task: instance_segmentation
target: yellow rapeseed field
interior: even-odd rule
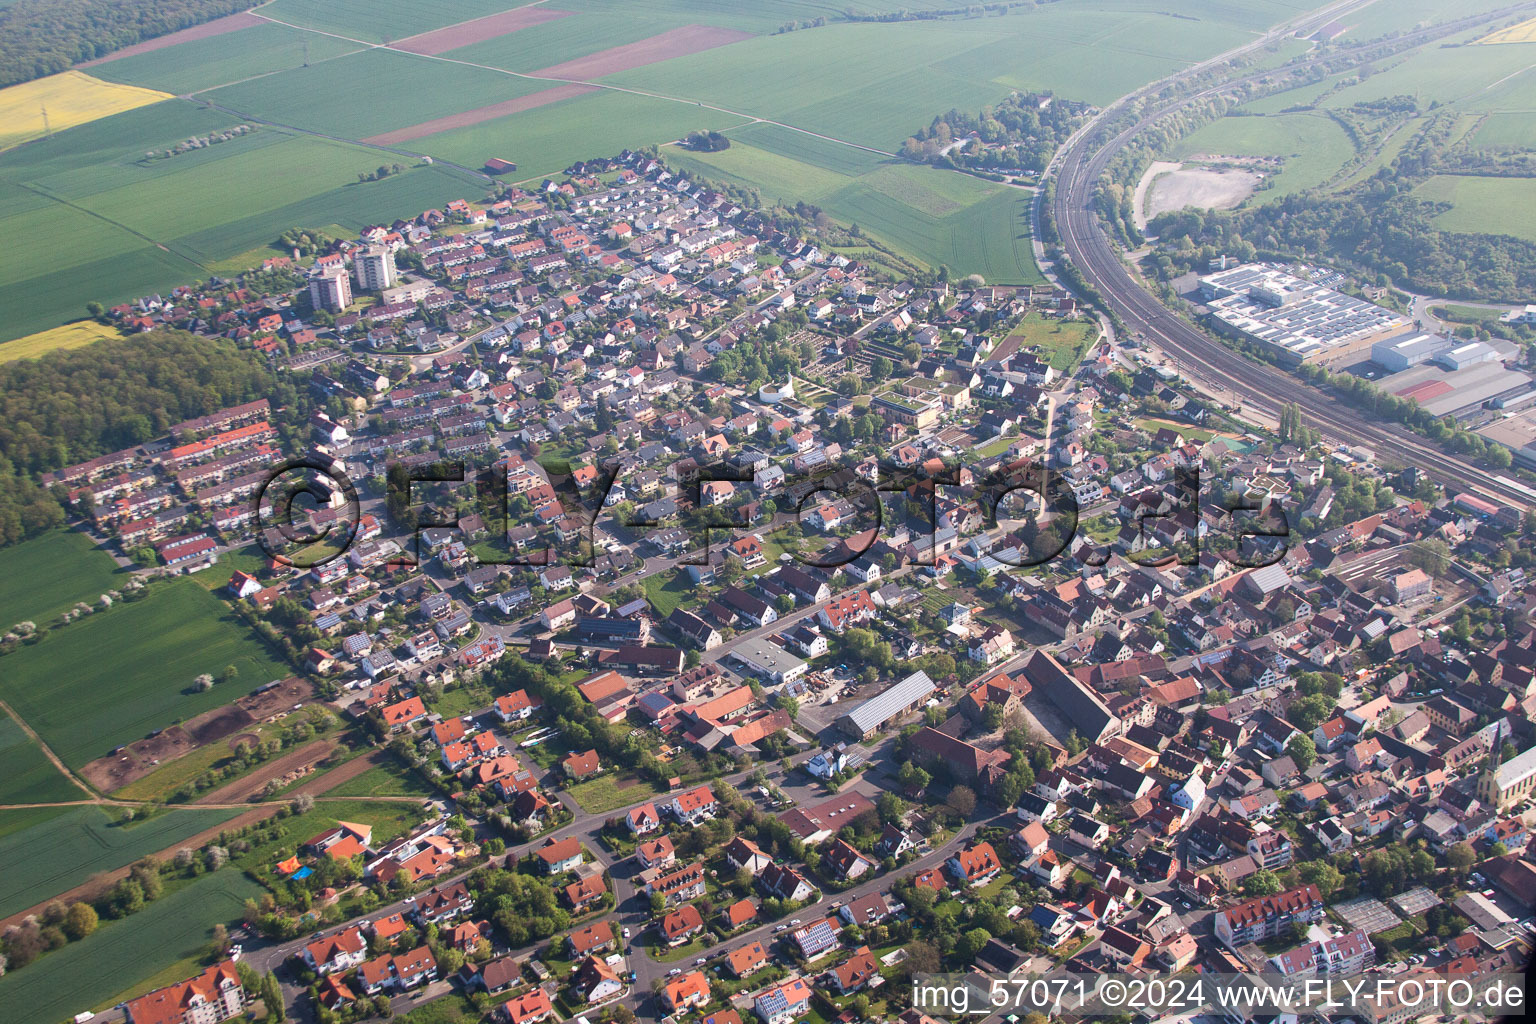
[[[21,359],[35,358],[54,350],[78,348],[100,340],[123,336],[118,329],[101,324],[93,320],[82,320],[6,342],[0,344],[0,363]]]
[[[54,132],[170,98],[170,94],[154,90],[104,81],[72,70],[55,75],[0,89],[0,150],[43,135],[45,131],[43,113],[46,108],[48,129]]]
[[[1536,42],[1536,17],[1501,30],[1496,31],[1476,41],[1483,44],[1515,43]]]

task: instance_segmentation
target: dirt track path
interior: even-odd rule
[[[24,733],[39,747],[45,756],[61,774],[90,797],[97,798],[97,793],[69,769],[23,718],[16,713],[6,702],[0,699],[0,709],[21,728]]]
[[[249,802],[260,793],[270,779],[279,778],[298,768],[320,762],[335,749],[335,743],[322,739],[313,741],[259,767],[247,775],[208,792],[202,797],[191,802],[196,806],[205,806],[212,804],[236,804]]]
[[[162,861],[173,857],[178,849],[185,847],[196,850],[214,840],[220,833],[245,827],[272,816],[294,796],[307,794],[327,803],[344,803],[358,800],[421,803],[422,797],[323,797],[323,793],[381,763],[388,755],[376,751],[359,756],[330,772],[295,787],[281,799],[252,806],[249,802],[224,802],[210,801],[176,806],[181,808],[194,807],[198,809],[245,809],[242,813],[227,821],[186,838],[172,846],[151,855]],[[67,903],[93,899],[129,872],[130,864],[116,869],[97,873],[86,881],[35,905],[0,920],[0,931],[42,910],[47,903],[57,900]],[[19,805],[29,807],[98,805],[139,806],[103,799],[67,803]],[[250,781],[244,778],[210,794],[210,799]],[[261,784],[270,776],[262,772]],[[307,747],[295,753],[305,753]]]

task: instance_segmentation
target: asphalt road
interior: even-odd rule
[[[617,929],[630,928],[632,944],[627,953],[629,968],[637,974],[629,1002],[643,1020],[654,1020],[666,1015],[652,992],[653,985],[674,969],[693,969],[693,960],[659,961],[651,957],[644,932],[652,923],[648,899],[634,881],[639,869],[633,858],[615,859],[597,838],[605,822],[657,798],[653,797],[623,808],[599,814],[577,811],[573,820],[550,835],[577,837],[612,877],[616,903],[610,916]],[[798,910],[795,917],[806,922],[833,913],[834,907],[867,894],[888,889],[896,879],[942,864],[964,841],[997,818],[982,814],[951,835],[948,840],[892,875],[878,874],[841,893],[824,893],[818,902]],[[292,1020],[313,1020],[307,997],[284,965],[314,938],[306,935],[281,944],[244,939],[246,960],[259,971],[277,970]],[[829,798],[829,792],[803,772],[787,778],[778,763],[760,765],[770,781],[798,805],[812,804]],[[776,920],[720,943],[705,954],[712,960],[737,947],[759,940],[770,946],[781,934]],[[449,990],[441,982],[416,992],[393,997],[392,1006],[397,1014],[443,995]],[[358,923],[410,910],[414,900],[406,899],[378,907],[367,915],[323,930],[330,935]],[[849,787],[872,798],[882,791],[874,777],[888,761],[875,752],[869,761],[876,766]],[[542,836],[532,842],[508,850],[506,858],[514,862],[543,844],[550,836]],[[740,787],[757,768],[716,779],[711,785]],[[549,939],[517,949],[497,951],[499,955],[532,956],[549,943]],[[449,885],[467,876],[471,869],[438,879],[436,886]],[[815,751],[806,751],[791,759],[797,765]]]

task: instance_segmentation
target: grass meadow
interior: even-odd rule
[[[237,813],[229,810],[171,809],[142,822],[120,825],[99,806],[70,807],[47,820],[28,824],[19,830],[0,835],[0,863],[6,864],[6,871],[0,874],[0,917],[15,913],[88,880],[92,875],[127,865],[144,856],[172,847],[180,841],[232,818]],[[25,811],[0,810],[0,825],[11,815],[26,815]],[[0,1011],[0,1019],[10,1019]]]
[[[1435,218],[1435,225],[1446,231],[1511,235],[1536,242],[1536,179],[1435,175],[1415,190],[1415,195],[1426,200],[1451,203],[1451,209]]]
[[[1280,155],[1284,161],[1273,187],[1256,193],[1251,201],[1262,203],[1295,193],[1315,189],[1335,174],[1354,153],[1353,145],[1344,130],[1324,113],[1300,112],[1274,115],[1225,117],[1205,126],[1180,141],[1174,151],[1177,158],[1187,158],[1198,155],[1257,156]]]
[[[1031,312],[1014,329],[1008,337],[1019,337],[1021,348],[1038,350],[1041,357],[1062,374],[1070,374],[1076,367],[1098,334],[1097,326],[1088,321],[1050,320]]]
[[[633,776],[613,773],[567,787],[567,791],[587,813],[596,814],[606,813],[641,802],[660,792],[655,786]]]
[[[143,982],[180,963],[186,977],[200,969],[193,959],[209,941],[214,924],[232,922],[240,918],[244,901],[261,893],[260,887],[235,870],[227,869],[200,878],[174,890],[131,917],[115,922],[104,922],[96,933],[47,955],[23,969],[0,976],[0,1019],[19,1022],[63,1020],[87,1009],[105,1010]],[[164,977],[162,984],[179,979]]]
[[[59,530],[0,550],[0,578],[23,583],[0,588],[0,632],[20,621],[32,620],[41,628],[78,602],[95,603],[101,594],[121,584],[116,564],[110,555],[96,548],[90,538],[76,531]]]
[[[0,679],[0,694],[65,762],[76,768],[118,746],[228,702],[272,680],[287,676],[290,672],[228,607],[195,582],[180,579],[153,586],[148,597],[95,614],[49,634],[42,642],[7,655]],[[203,693],[186,693],[199,673],[221,674],[229,664],[238,668],[238,678]]]
[[[326,792],[327,797],[357,797],[418,796],[424,799],[436,796],[437,792],[413,773],[397,764],[391,759],[370,768]],[[331,805],[338,814],[346,814],[345,809],[338,805]]]

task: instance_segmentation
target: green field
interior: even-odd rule
[[[51,764],[38,746],[13,719],[0,712],[0,803],[27,803],[84,799],[88,795],[72,783]]]
[[[136,983],[196,954],[208,942],[213,925],[238,920],[245,900],[261,893],[260,887],[234,870],[224,870],[196,880],[147,905],[143,911],[119,922],[104,922],[95,934],[47,955],[27,967],[0,977],[0,1019],[17,1022],[48,1022],[65,1019],[83,1010],[108,1008]],[[197,972],[197,966],[188,966],[187,976]]]
[[[451,4],[422,4],[407,0],[276,0],[262,7],[261,14],[271,19],[325,32],[378,42],[395,41],[436,28],[493,14],[522,5],[512,0],[456,0]]]
[[[948,19],[942,21],[845,24],[753,39],[609,76],[606,81],[670,96],[702,101],[893,152],[904,138],[950,108],[973,109],[1000,99],[1011,89],[1051,89],[1066,97],[1102,103],[1200,57],[1248,39],[1248,32],[1216,18],[1176,18],[1150,4],[1093,4],[1049,4],[999,17]],[[1234,5],[1221,13],[1248,22],[1253,13],[1236,14]]]
[[[567,787],[567,791],[588,814],[602,814],[645,801],[660,791],[655,787],[632,776],[611,774],[592,780]]]
[[[666,619],[678,607],[695,594],[695,589],[684,571],[675,569],[650,575],[643,580],[642,585],[648,600],[654,609],[657,619]]]
[[[98,612],[6,657],[0,680],[0,694],[66,763],[75,768],[125,743],[228,702],[290,672],[222,602],[192,580],[177,580],[155,586],[147,598]],[[240,673],[236,679],[203,693],[186,693],[199,673],[221,674],[232,663]]]
[[[839,222],[856,226],[902,255],[933,266],[946,263],[957,276],[979,273],[990,283],[1039,283],[1042,279],[1035,265],[1028,235],[1029,193],[960,173],[889,160],[849,147],[837,147],[859,157],[842,161],[843,170],[827,166],[838,162],[824,140],[810,140],[817,145],[798,144],[797,133],[782,131],[772,135],[757,134],[758,141],[781,151],[738,143],[719,153],[695,153],[677,149],[667,149],[667,160],[711,179],[757,189],[766,202],[803,200],[819,206]],[[782,149],[798,148],[800,156],[787,155]]]
[[[358,44],[274,24],[265,24],[112,61],[92,68],[90,73],[103,79],[154,88],[180,95],[206,90],[272,72],[320,62],[360,49]]]
[[[1524,113],[1500,112],[1489,115],[1479,127],[1473,141],[1478,147],[1524,149],[1536,149],[1536,119]]]
[[[476,42],[448,52],[451,58],[513,71],[529,72],[552,66],[601,50],[630,43],[702,20],[714,24],[716,19],[666,11],[656,12],[634,10],[639,5],[630,3],[621,8],[600,12],[585,12]],[[573,5],[561,4],[559,9],[570,9]]]
[[[1409,31],[1417,27],[1469,16],[1488,10],[1508,6],[1503,0],[1459,0],[1456,4],[1448,5],[1438,0],[1394,0],[1390,3],[1370,5],[1344,19],[1350,30],[1340,41],[1371,39],[1389,33]]]
[[[232,818],[236,812],[227,810],[171,809],[140,823],[114,824],[114,818],[99,807],[85,806],[66,809],[45,821],[30,817],[18,818],[27,826],[13,832],[2,829],[12,816],[29,816],[29,811],[0,810],[0,860],[7,868],[0,876],[0,917],[43,902],[52,896],[87,881],[92,875],[124,866],[140,858],[175,846],[178,842]]]
[[[79,532],[59,530],[0,551],[0,578],[13,582],[0,590],[0,632],[27,619],[43,628],[78,602],[96,603],[102,594],[121,585],[127,578],[117,576],[117,567],[111,556],[97,549],[89,538]]]
[[[420,779],[416,774],[401,767],[391,759],[380,765],[371,768],[325,792],[327,797],[419,796],[425,799],[436,796],[437,792]],[[339,815],[345,816],[347,811],[344,806],[332,804],[330,810]]]
[[[380,152],[265,127],[244,138],[145,163],[142,154],[239,123],[240,118],[175,99],[61,132],[46,143],[0,152],[0,227],[12,238],[49,238],[56,244],[19,247],[0,268],[0,305],[10,314],[0,326],[0,341],[21,337],[77,317],[87,301],[117,302],[206,277],[220,262],[267,245],[287,227],[338,224],[355,231],[367,223],[412,215],[456,196],[478,196],[484,187],[466,173],[442,166],[416,168],[378,182],[358,184],[356,174],[379,166]]]
[[[516,160],[529,179],[557,173],[575,160],[673,140],[695,129],[743,128],[740,143],[790,162],[738,170],[776,196],[805,181],[829,187],[828,171],[856,185],[833,188],[821,203],[835,217],[855,222],[905,258],[939,262],[1001,282],[1037,280],[1020,216],[1024,200],[977,181],[971,190],[922,181],[911,168],[881,169],[879,155],[837,145],[840,140],[894,153],[904,139],[950,108],[975,110],[1018,89],[1049,89],[1064,97],[1099,103],[1232,45],[1299,9],[1291,0],[1200,0],[1172,11],[1160,0],[1073,0],[991,15],[882,23],[841,21],[841,8],[812,0],[773,0],[757,4],[679,0],[573,0],[558,6],[573,15],[474,43],[438,60],[371,45],[505,10],[507,0],[467,0],[447,7],[396,0],[275,0],[260,11],[273,22],[99,66],[108,79],[159,87],[222,105],[174,99],[75,128],[0,155],[0,226],[10,238],[49,241],[17,247],[0,272],[1,341],[71,320],[89,300],[111,303],[238,268],[287,227],[337,224],[350,231],[484,191],[485,180],[465,172],[494,155]],[[352,141],[549,87],[504,71],[525,73],[690,24],[713,25],[755,33],[745,40],[611,74],[602,83],[639,92],[606,90],[412,141],[402,148],[434,156],[437,165],[361,186],[356,174],[399,157]],[[244,139],[144,164],[142,154],[250,118],[277,122]],[[826,27],[776,34],[781,24],[827,17]],[[818,139],[757,121],[767,119],[831,137]],[[878,0],[858,9],[889,12],[908,5]],[[949,0],[923,0],[917,7],[947,6]]]
[[[1322,113],[1305,112],[1260,116],[1228,116],[1205,126],[1180,141],[1174,149],[1174,155],[1182,159],[1199,155],[1248,156],[1278,155],[1284,158],[1282,169],[1273,179],[1274,188],[1258,191],[1252,201],[1266,202],[1291,194],[1316,188],[1335,174],[1355,152],[1350,139],[1338,124]]]
[[[1031,312],[1016,326],[1009,336],[1018,338],[1021,348],[1038,350],[1042,358],[1062,374],[1070,374],[1076,367],[1098,334],[1097,326],[1091,321],[1050,320]]]
[[[1453,203],[1452,209],[1436,217],[1434,223],[1445,231],[1512,235],[1528,240],[1536,240],[1536,179],[1435,175],[1415,190],[1415,195],[1426,200]]]
[[[1490,46],[1430,46],[1416,52],[1401,61],[1331,96],[1325,104],[1336,109],[1364,100],[1401,94],[1416,96],[1422,109],[1434,102],[1457,105],[1470,111],[1531,110],[1536,81],[1527,69],[1536,59],[1536,47],[1528,43]],[[1448,38],[1464,42],[1482,33],[1476,31]]]
[[[350,139],[359,139],[549,88],[549,82],[518,78],[496,71],[433,60],[386,49],[372,49],[210,92],[201,97],[224,107]],[[315,103],[318,95],[327,97],[324,104]],[[381,97],[380,88],[387,88],[387,97]]]
[[[69,808],[39,806],[0,810],[0,841],[6,837],[26,830],[63,816],[69,812]]]
[[[676,140],[697,129],[722,129],[745,122],[739,116],[627,93],[602,91],[579,96],[472,126],[444,131],[412,142],[409,147],[467,166],[476,167],[492,156],[504,156],[519,163],[518,176],[536,180],[547,175],[557,174],[576,160],[615,153],[622,149]],[[587,126],[592,132],[573,131],[573,125]]]

